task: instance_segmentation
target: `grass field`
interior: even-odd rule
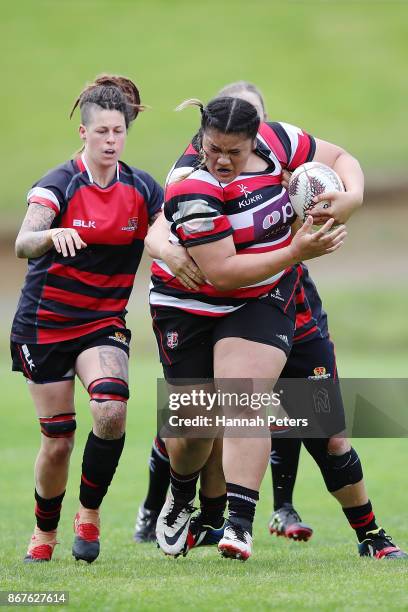
[[[33,525],[33,489],[32,466],[37,452],[38,428],[23,378],[9,371],[7,336],[19,289],[23,279],[25,263],[14,259],[10,248],[0,256],[0,275],[3,280],[0,316],[0,375],[3,382],[3,417],[0,432],[0,477],[2,496],[0,508],[0,589],[50,589],[69,590],[71,598],[68,609],[83,610],[196,610],[244,610],[250,607],[259,610],[408,610],[407,590],[408,564],[362,560],[357,555],[354,536],[333,499],[326,493],[319,472],[304,451],[294,500],[303,518],[311,522],[316,532],[306,546],[269,537],[266,527],[271,508],[270,476],[265,477],[255,524],[255,554],[246,564],[220,559],[214,549],[192,551],[186,559],[168,560],[153,546],[137,546],[131,541],[138,504],[143,500],[147,481],[147,458],[152,437],[155,431],[155,399],[156,377],[160,375],[146,304],[146,264],[142,267],[130,305],[129,325],[133,331],[128,434],[125,451],[102,512],[102,555],[92,566],[76,563],[70,553],[72,542],[72,520],[76,510],[83,445],[91,425],[86,394],[78,387],[78,435],[63,512],[55,561],[45,566],[26,566],[21,563]],[[401,282],[404,272],[402,251],[405,213],[398,208],[388,214],[390,233],[381,232],[381,218],[367,211],[367,216],[358,220],[343,252],[326,261],[312,262],[313,273],[329,315],[331,333],[336,343],[339,371],[343,377],[406,378],[408,364],[406,313],[408,290]],[[406,528],[406,439],[361,439],[354,442],[362,458],[370,493],[379,520],[400,545],[408,549],[408,532]]]
[[[78,115],[69,123],[68,114],[83,85],[101,72],[123,73],[135,79],[150,110],[138,119],[130,134],[124,159],[161,180],[196,128],[199,119],[193,109],[177,115],[171,110],[186,97],[208,99],[225,83],[244,78],[254,82],[263,90],[271,118],[296,123],[315,135],[341,144],[359,158],[369,178],[379,182],[406,171],[406,139],[402,138],[408,92],[406,75],[408,1],[404,0],[252,0],[209,0],[202,4],[181,0],[22,0],[17,3],[2,3],[0,62],[3,76],[0,100],[4,122],[0,237],[10,236],[23,218],[26,189],[49,168],[69,158],[78,147]],[[137,506],[143,500],[147,482],[147,459],[155,426],[155,378],[161,374],[146,308],[146,266],[138,278],[128,322],[133,331],[128,436],[122,460],[102,510],[102,553],[94,565],[76,563],[71,555],[73,517],[76,512],[82,450],[91,425],[87,395],[78,386],[78,433],[60,527],[59,542],[52,564],[23,565],[21,561],[33,528],[33,466],[39,438],[38,427],[23,378],[9,371],[7,338],[25,264],[14,260],[11,245],[0,243],[1,300],[0,305],[0,366],[3,412],[0,430],[0,590],[69,590],[69,610],[93,611],[220,610],[408,610],[408,563],[364,561],[357,556],[355,539],[335,501],[327,493],[317,469],[307,453],[303,451],[294,501],[303,518],[312,524],[316,533],[307,545],[270,538],[266,528],[271,508],[270,475],[264,479],[256,520],[254,557],[244,564],[221,559],[213,548],[192,551],[186,559],[168,560],[152,545],[134,545],[132,538]],[[345,250],[311,266],[330,318],[330,329],[336,344],[339,369],[342,377],[407,377],[408,354],[406,263],[407,206],[390,208],[385,198],[382,206],[367,207],[353,219]],[[408,550],[406,450],[405,439],[361,439],[354,442],[361,455],[372,501],[379,521],[402,547]]]
[[[404,77],[407,46],[405,26],[408,16],[408,2],[396,0],[287,0],[253,0],[249,7],[245,0],[208,0],[203,6],[183,0],[59,0],[22,0],[17,3],[3,3],[0,30],[3,50],[0,59],[3,75],[0,104],[7,117],[2,132],[4,182],[0,202],[3,226],[14,226],[24,207],[24,198],[28,188],[50,168],[70,157],[80,147],[77,133],[78,115],[70,122],[67,115],[84,84],[103,71],[122,73],[134,78],[141,90],[142,98],[152,109],[139,118],[131,132],[124,159],[150,172],[159,181],[163,180],[175,158],[189,140],[198,124],[198,114],[192,109],[176,115],[172,110],[183,100],[190,97],[210,98],[226,83],[243,78],[254,82],[263,90],[271,118],[297,124],[319,137],[341,144],[357,156],[370,176],[382,180],[390,174],[403,172],[406,164],[406,145],[400,129],[406,122],[407,81]]]
[[[32,463],[37,451],[38,432],[27,397],[27,390],[17,376],[8,379],[3,405],[7,415],[0,433],[0,464],[2,473],[1,538],[1,589],[68,590],[70,594],[69,610],[155,610],[159,609],[218,610],[270,609],[311,610],[361,610],[408,609],[407,585],[408,564],[396,562],[375,562],[357,557],[354,538],[334,500],[326,493],[319,474],[309,457],[303,452],[295,499],[302,516],[313,524],[316,533],[307,545],[270,538],[266,526],[271,507],[270,479],[268,474],[264,481],[255,525],[255,554],[246,564],[221,559],[213,548],[192,551],[186,559],[168,560],[152,545],[135,545],[132,541],[132,533],[137,507],[145,492],[147,469],[146,461],[151,437],[155,429],[154,408],[155,378],[159,372],[154,359],[134,361],[127,444],[116,477],[102,509],[102,554],[92,566],[75,562],[70,553],[72,542],[72,519],[76,509],[81,457],[85,437],[90,427],[86,396],[82,391],[78,393],[78,436],[60,528],[59,545],[55,552],[55,561],[46,565],[23,565],[21,561],[32,527]],[[408,548],[408,537],[406,527],[406,472],[400,468],[406,463],[406,442],[402,440],[359,440],[355,442],[363,460],[366,478],[379,520],[400,544]],[[2,376],[8,365],[1,361]]]
[[[168,560],[152,545],[134,545],[132,535],[137,508],[145,493],[147,478],[147,458],[155,424],[155,388],[160,369],[153,353],[153,345],[146,313],[134,313],[130,321],[135,337],[131,368],[132,375],[127,444],[116,476],[102,510],[102,554],[92,566],[75,562],[70,552],[72,543],[72,519],[76,510],[82,449],[91,424],[86,393],[78,386],[78,433],[60,527],[59,544],[52,564],[26,566],[21,562],[32,528],[33,489],[32,466],[37,450],[38,431],[25,384],[20,376],[9,374],[4,335],[0,371],[2,379],[7,381],[3,403],[3,425],[0,431],[0,465],[2,488],[1,521],[0,585],[2,589],[68,590],[70,594],[69,610],[180,610],[243,610],[249,607],[259,610],[281,609],[298,610],[402,610],[408,608],[407,590],[408,563],[375,561],[358,558],[354,537],[335,501],[326,492],[317,469],[307,453],[303,451],[295,496],[296,505],[304,518],[313,524],[316,533],[307,545],[269,537],[266,527],[271,507],[270,474],[265,477],[256,517],[254,557],[245,564],[221,559],[213,548],[192,551],[186,559]],[[342,376],[406,377],[407,354],[402,345],[392,348],[392,344],[382,344],[382,331],[377,339],[366,332],[375,324],[378,293],[327,292],[333,334],[343,340],[338,356]],[[408,548],[408,533],[406,527],[406,442],[402,439],[382,440],[359,439],[354,443],[362,458],[370,495],[380,522],[401,546]],[[344,308],[363,301],[368,306],[365,324],[355,331],[352,345],[347,346],[347,322],[344,318]],[[403,321],[399,301],[395,301],[388,315],[395,325],[388,328],[388,337],[398,338],[398,322]],[[381,356],[375,353],[375,346],[383,346]],[[406,295],[401,292],[401,303],[406,303]],[[342,308],[336,308],[342,298]]]

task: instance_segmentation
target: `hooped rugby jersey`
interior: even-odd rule
[[[119,162],[114,179],[105,189],[95,183],[83,157],[69,161],[52,170],[32,187],[27,196],[28,204],[35,203],[51,209],[57,213],[51,227],[64,227],[76,229],[88,247],[76,252],[75,256],[64,257],[53,248],[41,256],[28,260],[28,270],[12,327],[11,340],[21,343],[50,343],[73,339],[112,325],[123,328],[126,306],[132,290],[134,279],[142,254],[149,219],[162,208],[163,190],[149,174]]]
[[[268,160],[277,171],[280,176],[282,169],[293,170],[301,164],[313,159],[315,151],[315,143],[314,138],[296,127],[286,123],[272,122],[265,122],[260,125],[257,137],[257,150],[262,157]],[[302,263],[298,268],[298,272],[301,273],[300,280],[295,291],[296,317],[296,326],[294,342],[302,342],[317,337],[328,337],[327,315],[324,310],[317,290],[310,276],[306,265]],[[184,153],[174,165],[167,178],[168,184],[189,173],[192,168],[196,168],[199,162],[198,152],[191,142]],[[152,267],[153,277],[152,288],[159,287],[159,282],[173,283],[174,278],[164,263],[156,260]],[[259,252],[262,247],[254,247],[253,251],[249,245],[247,252]],[[266,223],[272,222],[274,217],[269,217]],[[153,296],[153,300],[157,300],[157,296]]]
[[[210,243],[232,235],[237,254],[270,252],[288,246],[291,241],[291,226],[296,216],[289,201],[287,192],[281,185],[281,168],[269,166],[264,172],[244,173],[228,184],[220,184],[207,170],[197,170],[181,181],[168,184],[166,191],[164,213],[169,223],[173,241],[187,247]],[[152,268],[153,275],[150,301],[153,306],[172,306],[197,314],[209,316],[223,316],[239,308],[249,299],[256,299],[266,294],[275,287],[288,270],[282,271],[260,282],[229,291],[220,292],[209,282],[203,283],[198,291],[193,293],[185,289],[162,261],[154,261]]]

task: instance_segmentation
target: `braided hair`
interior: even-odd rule
[[[251,139],[255,139],[260,125],[260,117],[255,107],[248,102],[240,98],[224,97],[216,97],[205,106],[199,99],[190,99],[185,101],[176,108],[176,110],[182,110],[188,106],[199,106],[201,114],[201,124],[200,129],[193,141],[193,145],[199,150],[201,149],[202,140],[202,136],[205,131],[209,129],[213,129],[225,134],[242,134]]]
[[[91,111],[96,106],[102,109],[111,110],[116,110],[123,114],[125,120],[126,130],[136,118],[139,112],[145,110],[146,107],[140,103],[140,94],[135,84],[129,79],[123,76],[103,74],[97,77],[94,82],[86,86],[80,94],[74,104],[70,114],[70,119],[78,105],[81,113],[81,122],[85,125],[89,125]]]

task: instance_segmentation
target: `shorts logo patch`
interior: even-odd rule
[[[23,351],[26,362],[30,369],[30,371],[31,371],[36,368],[28,348],[26,344],[25,344],[23,345],[22,346],[22,351]]]
[[[178,345],[178,332],[173,331],[171,332],[167,332],[167,344],[168,348],[173,349],[177,347]]]
[[[320,367],[315,367],[313,371],[314,375],[310,376],[308,376],[308,379],[315,380],[331,378],[331,374],[327,372],[325,367],[323,366],[318,366]]]
[[[126,337],[123,333],[119,332],[114,332],[116,333],[112,336],[108,336],[108,338],[116,341],[128,346],[128,343]]]
[[[276,334],[276,337],[280,339],[282,342],[288,346],[289,346],[289,344],[288,340],[287,335],[280,334]]]
[[[121,228],[122,231],[134,231],[137,229],[138,225],[138,217],[133,217],[128,219],[128,225]]]

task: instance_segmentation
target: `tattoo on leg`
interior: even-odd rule
[[[116,377],[126,381],[128,380],[128,357],[125,352],[120,349],[117,349],[113,347],[99,347],[99,360],[102,371],[105,376]]]

